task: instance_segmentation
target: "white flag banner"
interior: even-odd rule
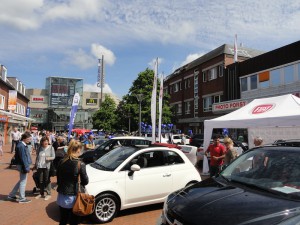
[[[153,86],[151,102],[151,111],[152,129],[152,143],[155,143],[155,139],[156,123],[156,98],[157,86],[157,82],[158,64],[158,57],[155,62],[154,69],[154,75]]]
[[[234,62],[237,62],[238,60],[238,56],[237,41],[237,34],[235,34],[234,45]]]
[[[159,100],[159,119],[158,130],[158,134],[159,142],[161,142],[161,132],[162,116],[162,110],[163,94],[163,74],[161,74],[160,81],[160,85]]]

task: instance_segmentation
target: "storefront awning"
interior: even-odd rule
[[[9,119],[12,119],[22,121],[26,121],[30,122],[29,121],[33,122],[36,120],[23,116],[13,113],[4,111],[5,110],[0,110],[0,114],[5,115],[9,117]]]

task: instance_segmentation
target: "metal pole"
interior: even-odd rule
[[[139,102],[139,136],[141,136],[141,99]]]
[[[130,115],[129,117],[129,134],[130,132]]]

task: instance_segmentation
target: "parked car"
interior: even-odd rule
[[[194,134],[190,139],[190,143],[189,143],[190,145],[198,147],[198,148],[203,145],[204,137],[204,135],[202,134]]]
[[[171,137],[172,144],[181,144],[182,136],[181,134],[173,134]],[[187,135],[185,135],[186,140],[184,144],[183,142],[184,145],[189,145],[190,143],[190,139],[191,137]]]
[[[179,150],[174,148],[160,147],[150,147],[141,149],[136,147],[128,147],[122,146],[111,151],[99,159],[94,163],[87,165],[86,169],[89,179],[89,183],[86,187],[87,192],[96,197],[96,204],[93,216],[97,223],[103,223],[111,221],[117,214],[119,210],[163,202],[168,194],[174,191],[197,182],[201,180],[199,173],[185,155]]]
[[[196,224],[207,225],[234,225],[241,224],[262,225],[266,224],[287,225],[292,225],[299,224],[300,218],[300,147],[296,147],[282,146],[277,144],[272,146],[257,147],[249,150],[235,160],[216,177],[210,178],[196,184],[170,194],[164,204],[161,224],[167,225],[176,224],[192,225]]]
[[[168,139],[165,134],[161,134],[161,139],[160,141],[158,137],[155,138],[156,143],[157,142],[164,143],[168,143]],[[141,134],[144,136],[142,137],[144,137],[148,140],[152,142],[152,134],[150,133]]]
[[[94,150],[90,150],[83,152],[83,153],[80,157],[84,163],[88,164],[94,162],[108,152],[117,147],[122,146],[149,146],[151,143],[151,141],[147,140],[146,139],[142,137],[128,136],[124,136],[120,137],[115,137],[111,139],[107,140],[99,146]]]

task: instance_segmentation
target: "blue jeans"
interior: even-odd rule
[[[19,200],[23,200],[26,199],[25,196],[25,190],[27,181],[27,177],[28,173],[22,173],[21,170],[22,172],[22,167],[21,165],[17,165],[17,169],[19,170],[20,175],[20,179],[16,184],[13,189],[10,193],[9,196],[13,197],[16,196],[17,192],[19,191],[20,196]]]

